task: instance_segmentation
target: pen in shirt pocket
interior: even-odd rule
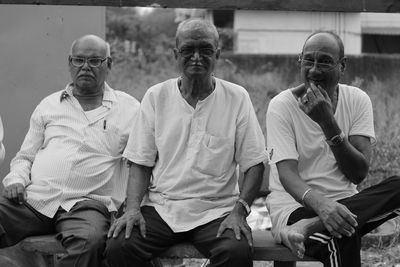
[[[107,126],[106,123],[107,125],[107,121],[105,119],[103,122],[103,129],[106,130],[106,126]]]

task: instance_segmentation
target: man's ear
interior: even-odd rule
[[[216,53],[216,59],[219,59],[221,50],[220,48],[217,48]]]
[[[340,63],[340,70],[342,74],[343,74],[346,68],[347,58],[346,57],[342,58],[342,59]]]
[[[174,57],[177,61],[178,57],[179,52],[177,48],[175,48],[173,49],[174,55]]]

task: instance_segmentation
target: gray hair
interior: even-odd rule
[[[212,34],[214,37],[216,44],[217,48],[218,47],[219,39],[219,35],[217,29],[214,24],[207,20],[206,20],[199,18],[191,18],[193,19],[188,19],[183,21],[178,25],[176,33],[176,46],[178,46],[179,35],[183,32],[188,30],[192,30],[199,29],[204,30]]]

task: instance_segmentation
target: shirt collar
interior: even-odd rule
[[[104,86],[104,91],[103,100],[102,102],[104,106],[111,108],[112,102],[114,102],[116,101],[116,97],[113,91],[107,83],[105,81]],[[73,89],[73,84],[71,83],[66,86],[66,88],[61,92],[60,97],[60,102],[74,95],[72,91]]]

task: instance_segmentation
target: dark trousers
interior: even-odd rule
[[[159,254],[175,244],[186,241],[191,243],[206,257],[210,259],[209,267],[249,267],[253,266],[252,261],[252,254],[246,238],[243,234],[240,241],[236,240],[232,230],[228,229],[223,233],[221,237],[216,238],[217,232],[220,225],[224,218],[220,218],[191,230],[186,232],[174,233],[158,214],[154,207],[145,206],[141,208],[146,224],[146,239],[141,237],[138,227],[134,227],[131,235],[129,239],[125,239],[124,232],[120,233],[118,237],[109,239],[107,243],[105,255],[108,263],[110,267],[138,266],[143,267],[152,266],[150,261]]]
[[[0,201],[0,248],[11,246],[17,243],[26,237],[34,235],[52,234],[56,233],[56,236],[66,249],[68,253],[57,262],[57,267],[101,267],[102,257],[104,251],[107,232],[109,228],[110,214],[107,209],[102,203],[92,200],[87,200],[79,202],[68,212],[60,208],[52,219],[38,212],[26,203],[19,205],[1,196]]]
[[[364,190],[353,196],[337,201],[344,205],[353,213],[357,216],[358,226],[355,233],[350,237],[335,238],[327,231],[313,234],[306,240],[305,244],[306,250],[305,254],[321,261],[326,266],[354,267],[361,266],[360,250],[361,246],[361,237],[386,221],[398,215],[394,212],[400,208],[400,177],[393,176],[380,183]],[[288,226],[298,221],[305,218],[311,218],[317,216],[314,211],[302,207],[294,211],[290,216],[288,222]]]

